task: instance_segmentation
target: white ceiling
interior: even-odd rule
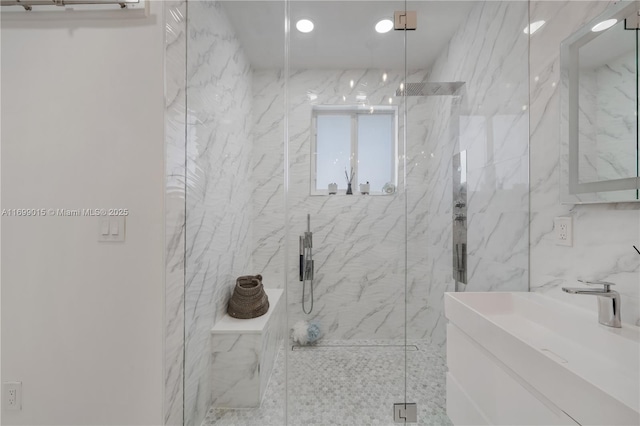
[[[400,0],[314,0],[292,0],[289,5],[292,24],[290,54],[291,68],[336,69],[378,68],[383,69],[404,69],[404,31],[392,31],[385,34],[375,33],[374,26],[381,19],[387,18],[393,20],[393,11],[404,9],[404,1]],[[230,0],[221,2],[254,68],[282,68],[284,60],[284,1],[248,1]],[[474,1],[407,1],[407,10],[417,10],[417,31],[407,31],[407,64],[409,69],[428,69],[452,36],[465,23]],[[302,18],[311,19],[315,24],[315,30],[305,35],[295,30],[295,22]]]
[[[636,42],[636,32],[623,29],[626,22],[622,21],[611,28],[605,31],[595,34],[589,33],[588,36],[596,36],[586,44],[580,47],[579,51],[581,68],[595,68],[612,62],[621,57],[631,57],[635,56]]]

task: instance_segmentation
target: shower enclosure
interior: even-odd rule
[[[365,1],[203,1],[167,2],[167,202],[168,358],[184,368],[168,371],[167,422],[174,425],[227,424],[265,425],[394,423],[394,414],[411,420],[414,410],[418,424],[448,425],[445,409],[446,389],[444,295],[445,291],[528,291],[528,36],[523,31],[529,21],[527,2]],[[273,310],[268,319],[232,330],[220,330],[237,276],[261,273]],[[461,210],[452,194],[454,182],[466,185],[463,226],[466,232],[464,258],[466,286],[455,286],[460,273],[452,268],[454,223]],[[301,235],[312,232],[313,292],[300,279]],[[310,329],[321,336],[311,345],[300,345],[290,332]],[[453,158],[465,151],[466,169],[453,171]],[[296,24],[303,19],[313,22],[313,30],[303,33]]]

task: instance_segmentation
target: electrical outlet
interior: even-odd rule
[[[4,394],[3,406],[5,410],[21,410],[22,396],[22,382],[5,382],[3,385],[3,396]]]
[[[554,225],[555,241],[556,245],[572,246],[572,217],[556,217],[554,220]]]

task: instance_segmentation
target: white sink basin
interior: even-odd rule
[[[594,299],[593,313],[536,293],[492,293],[445,293],[445,313],[449,320],[499,359],[511,369],[580,424],[640,425],[640,328],[626,324],[618,329],[598,324],[597,305]]]

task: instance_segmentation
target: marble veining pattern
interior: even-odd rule
[[[327,339],[390,339],[404,334],[405,204],[407,200],[407,270],[409,337],[430,340],[441,352],[444,342],[443,292],[451,289],[451,156],[461,148],[475,153],[469,168],[469,182],[475,185],[470,192],[469,228],[476,235],[470,240],[469,263],[474,275],[469,290],[526,289],[526,209],[526,140],[527,114],[521,109],[526,103],[526,38],[522,42],[521,29],[527,19],[526,2],[479,3],[469,16],[470,22],[453,37],[432,70],[411,72],[408,81],[465,81],[465,90],[460,97],[414,97],[408,99],[407,182],[400,180],[398,192],[392,196],[314,197],[308,196],[310,95],[316,95],[315,103],[341,103],[344,95],[351,103],[359,91],[366,90],[371,104],[388,104],[404,73],[388,71],[388,81],[381,83],[382,70],[293,70],[290,77],[289,210],[290,241],[284,240],[283,162],[283,71],[263,70],[252,72],[217,4],[193,1],[190,7],[188,85],[189,89],[187,191],[187,272],[186,399],[187,424],[196,424],[208,406],[209,380],[208,330],[227,301],[230,281],[251,266],[266,277],[266,286],[284,288],[284,268],[289,265],[289,325],[303,317],[300,308],[301,289],[294,259],[283,259],[283,246],[297,247],[307,212],[311,213],[316,246],[316,307],[312,318],[320,321]],[[253,193],[248,194],[246,183],[250,181]]]
[[[527,4],[515,2],[478,2],[471,11],[464,29],[457,32],[436,61],[429,74],[430,81],[461,81],[465,83],[458,97],[431,97],[426,99],[427,130],[425,143],[417,154],[421,159],[409,173],[409,193],[416,193],[420,203],[409,209],[409,229],[420,229],[420,221],[426,222],[426,238],[409,238],[409,253],[421,253],[426,245],[426,256],[418,261],[419,265],[430,264],[427,308],[431,313],[429,324],[431,339],[440,344],[444,343],[443,293],[454,289],[451,273],[452,243],[451,239],[452,195],[452,157],[456,152],[467,151],[466,181],[468,186],[467,211],[468,245],[468,284],[465,291],[526,291],[528,287],[528,117],[527,113],[528,87],[527,39],[521,35],[528,18]],[[422,278],[422,274],[412,274],[410,269],[411,281]],[[420,200],[420,189],[425,188],[424,200]]]
[[[238,330],[231,332],[227,330],[212,330],[212,381],[213,389],[212,406],[218,408],[246,408],[259,407],[274,366],[277,353],[284,340],[284,302],[272,292],[281,290],[270,290],[269,294],[270,312],[268,320],[260,332],[245,332]]]
[[[434,339],[435,344],[444,345],[443,292],[454,288],[451,276],[451,220],[452,210],[451,159],[454,153],[465,149],[470,153],[468,181],[470,185],[469,216],[469,260],[471,279],[469,290],[528,290],[527,112],[527,38],[520,35],[527,20],[527,4],[513,2],[479,3],[469,15],[469,25],[458,31],[430,71],[411,72],[407,81],[465,81],[462,96],[409,97],[405,107],[393,96],[403,77],[403,72],[386,70],[388,80],[382,81],[383,70],[292,70],[290,77],[289,207],[290,247],[298,247],[298,235],[306,229],[306,213],[311,214],[316,270],[314,294],[316,310],[308,317],[301,312],[302,287],[297,278],[297,261],[289,259],[289,326],[302,318],[319,321],[328,339],[390,338],[404,334],[405,258],[407,263],[408,335],[413,338]],[[356,95],[365,93],[371,105],[388,104],[388,99],[408,113],[407,179],[404,183],[402,127],[399,131],[399,187],[394,196],[309,196],[310,130],[311,107],[316,104],[354,104]],[[282,97],[284,82],[281,71],[259,70],[254,73],[255,146],[254,151],[254,266],[268,276],[281,276],[280,251],[285,241],[279,219],[285,215],[279,184],[283,181],[282,127],[280,105],[285,105]],[[407,202],[407,245],[405,253],[405,198]]]
[[[257,334],[219,334],[213,336],[212,349],[213,353],[211,383],[213,392],[212,407],[239,408],[247,408],[260,406],[260,374],[259,369],[261,353],[261,336]]]
[[[599,13],[609,2],[547,2],[532,0],[530,6],[531,21],[541,18],[548,20],[545,29],[531,38],[531,149],[530,153],[531,209],[531,290],[545,292],[595,310],[593,301],[561,294],[560,286],[574,283],[575,278],[587,275],[616,282],[623,296],[623,320],[640,325],[638,301],[639,260],[630,245],[638,243],[640,216],[638,205],[616,204],[593,206],[564,206],[559,203],[558,180],[558,43],[581,25]],[[285,217],[282,196],[282,149],[270,149],[273,159],[254,154],[253,166],[264,164],[264,172],[254,180],[255,191],[262,199],[254,210],[254,219],[263,212],[262,220],[271,222],[257,238],[254,252],[259,268],[272,272],[274,287],[285,287],[277,278],[283,276],[282,248],[284,229],[279,217]],[[274,72],[269,81],[254,90],[254,104],[264,103],[256,117],[256,151],[265,141],[263,137],[283,134],[278,99],[268,89],[269,84],[281,84],[281,72]],[[167,366],[181,366],[181,350],[170,350],[181,340],[182,302],[180,276],[167,273]],[[526,169],[526,161],[517,162],[516,155],[491,164],[499,167],[478,167],[476,184],[497,185],[504,189],[510,177]],[[497,68],[489,69],[492,60],[485,53],[493,48],[489,45],[475,49],[467,48],[461,69],[467,69],[480,81],[508,84],[505,79],[496,78]],[[168,368],[166,381],[167,397],[166,424],[178,424],[181,417],[181,369]],[[469,139],[468,152],[486,142],[488,115],[464,113],[465,105],[460,109],[474,127],[469,127],[460,119],[460,141]],[[167,269],[174,271],[179,270],[180,248],[184,233],[179,215],[167,223]],[[573,248],[557,247],[552,240],[552,217],[569,214],[574,216],[575,241]],[[434,243],[426,248],[431,279],[442,280],[444,288],[449,284],[446,263],[451,259]],[[516,213],[519,197],[510,197],[511,191],[478,191],[472,197],[487,208],[505,203]],[[167,36],[167,57],[181,57],[177,47],[184,31],[184,22],[178,20],[171,26],[175,36]],[[180,175],[184,180],[184,169],[168,161],[167,176],[177,177],[177,181],[167,180],[168,194],[180,195]],[[444,248],[449,237],[438,223],[438,216],[430,213],[430,241],[440,242]],[[522,267],[500,268],[500,252],[495,250],[494,261],[502,276],[498,281],[507,283],[511,277],[522,277]],[[438,321],[441,289],[432,285],[433,297],[428,299],[427,311],[432,321]],[[444,188],[430,199],[430,208],[445,212],[449,201]],[[173,145],[167,132],[167,159],[182,157],[178,130]],[[476,37],[482,25],[478,24],[466,29],[467,47],[491,37]],[[176,90],[167,90],[167,112],[180,103],[179,83]],[[484,159],[506,151],[498,149],[476,149],[473,154]],[[382,224],[370,219],[366,227],[387,235],[391,231]],[[447,165],[442,161],[442,169],[433,168],[432,179],[448,176]],[[421,135],[439,135],[445,130],[424,126]],[[425,280],[415,273],[409,285],[421,286]],[[165,3],[167,8],[174,6],[185,13],[185,2]],[[486,106],[481,102],[467,102],[477,113]],[[341,213],[351,211],[355,201],[335,210]],[[369,277],[358,286],[363,294],[368,287]],[[440,122],[434,117],[421,117],[431,125]],[[470,256],[470,268],[477,272],[489,270],[476,267]],[[434,156],[450,153],[441,148],[433,150]],[[491,283],[497,282],[489,276],[477,281]],[[171,209],[180,207],[167,202],[167,218]],[[347,279],[332,283],[334,291]],[[256,424],[282,424],[280,416],[275,421]],[[416,220],[424,219],[426,213],[416,214]],[[455,51],[453,42],[444,54]],[[179,112],[174,121],[180,129]],[[182,72],[173,68],[166,75]],[[521,183],[524,175],[512,178]],[[514,99],[514,113],[520,99]],[[283,389],[284,383],[271,381]],[[366,205],[374,200],[357,201]],[[281,356],[277,364],[282,372]],[[487,233],[496,228],[487,226]],[[271,148],[264,146],[263,154]],[[473,216],[480,219],[480,211]]]
[[[186,54],[186,1],[166,1],[163,3],[165,22],[165,181],[166,186],[165,201],[165,369],[164,386],[164,425],[183,425],[184,297],[185,200],[185,130],[186,92],[185,88]]]
[[[289,380],[286,384],[289,400],[289,411],[285,422],[290,425],[393,425],[392,403],[404,401],[404,347],[391,341],[369,340],[332,341],[326,346],[301,348],[296,350],[289,349]],[[447,426],[451,424],[445,412],[445,384],[446,364],[440,348],[431,345],[425,341],[416,340],[408,342],[407,358],[414,380],[408,381],[407,400],[418,404],[418,423],[422,425]],[[285,424],[284,402],[285,390],[284,367],[284,354],[281,349],[261,408],[248,410],[211,409],[201,425],[280,426]]]
[[[403,261],[404,222],[402,218],[402,194],[397,193],[392,196],[309,196],[310,129],[311,105],[307,91],[314,92],[317,105],[342,103],[342,96],[348,96],[351,103],[359,90],[366,86],[373,103],[380,104],[392,94],[400,83],[400,74],[390,72],[386,84],[381,81],[381,72],[373,70],[326,71],[297,70],[292,73],[289,85],[291,94],[290,129],[289,207],[290,247],[298,247],[298,234],[306,229],[306,214],[311,213],[311,226],[314,233],[314,257],[316,264],[314,288],[315,306],[312,318],[319,320],[328,338],[368,338],[392,336],[401,332],[403,319],[402,294],[404,284]],[[284,216],[282,198],[261,188],[277,188],[282,179],[283,157],[282,130],[278,111],[271,111],[271,105],[284,105],[282,97],[284,82],[279,71],[255,71],[255,126],[254,173],[256,177],[255,201],[254,264],[266,276],[281,276],[282,265],[272,259],[281,259],[278,253],[284,241],[278,225]],[[303,288],[297,278],[296,263],[289,261],[289,325],[304,317],[299,306]],[[345,92],[351,81],[357,82],[353,90]],[[297,250],[289,250],[291,256],[297,256]]]
[[[591,298],[566,294],[561,291],[561,286],[578,286],[577,278],[611,281],[617,284],[615,289],[622,294],[622,318],[624,322],[640,325],[639,299],[640,257],[631,246],[640,244],[640,203],[612,203],[596,205],[564,205],[560,203],[559,162],[559,48],[559,43],[583,25],[594,18],[613,2],[607,1],[584,2],[566,1],[551,2],[534,0],[530,2],[530,20],[546,19],[545,27],[531,39],[531,79],[530,190],[531,208],[530,235],[531,290],[542,292],[593,311],[597,310],[596,301]],[[553,219],[557,216],[573,216],[574,239],[572,247],[556,246],[553,237]]]
[[[581,68],[579,73],[580,139],[579,181],[584,182],[635,177],[638,158],[636,150],[636,141],[637,135],[635,110],[636,106],[636,86],[637,82],[635,58],[635,50],[629,52],[603,65],[592,68]]]
[[[219,2],[194,1],[188,3],[189,22],[187,36],[187,151],[185,302],[185,425],[200,424],[212,401],[212,374],[211,327],[226,313],[226,306],[237,277],[254,273],[251,267],[252,213],[251,193],[252,109],[252,70],[232,27]]]

